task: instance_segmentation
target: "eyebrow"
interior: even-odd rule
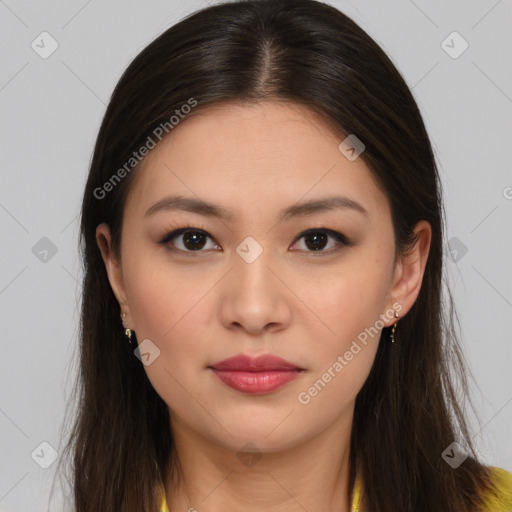
[[[195,198],[180,196],[169,196],[162,199],[149,208],[145,213],[143,217],[147,217],[161,211],[186,211],[205,216],[218,218],[223,220],[234,221],[234,214],[223,207]],[[360,213],[368,217],[369,215],[366,209],[358,202],[345,196],[330,196],[325,198],[315,199],[303,203],[291,205],[280,211],[278,217],[278,221],[283,221],[292,218],[306,216],[321,212],[337,209],[349,209]]]

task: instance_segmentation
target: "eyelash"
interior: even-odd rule
[[[302,238],[313,234],[322,233],[330,236],[336,239],[340,245],[337,246],[326,251],[322,250],[316,251],[304,251],[319,256],[332,254],[340,250],[345,246],[350,246],[355,245],[345,235],[333,230],[325,228],[310,228],[300,234],[294,242],[295,243]],[[194,255],[197,253],[205,252],[205,250],[201,249],[194,251],[179,249],[168,246],[169,242],[174,238],[188,232],[197,232],[213,240],[213,239],[207,232],[202,229],[198,228],[186,223],[186,225],[168,232],[160,241],[159,244],[165,245],[169,251],[176,251],[188,255]]]

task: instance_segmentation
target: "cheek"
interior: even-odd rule
[[[384,312],[388,290],[388,278],[385,266],[364,264],[361,257],[359,264],[349,268],[331,269],[329,273],[316,281],[316,286],[303,281],[297,294],[301,297],[308,297],[304,302],[309,309],[315,313],[317,320],[312,321],[311,325],[317,330],[321,328],[323,332],[321,345],[322,351],[332,356],[333,351],[339,351],[350,345],[351,341],[361,333],[374,326]],[[383,328],[379,321],[377,329]]]
[[[379,343],[382,326],[380,316],[383,312],[385,293],[385,286],[378,286],[373,276],[358,271],[344,277],[339,275],[335,280],[336,284],[329,287],[323,293],[318,295],[317,309],[320,313],[323,323],[329,326],[329,330],[322,328],[323,335],[314,337],[314,333],[310,333],[313,339],[321,340],[315,346],[315,363],[310,376],[305,382],[297,398],[303,417],[327,426],[342,412],[351,406],[367,378],[373,364]]]
[[[205,295],[215,282],[215,278],[205,279],[197,273],[184,272],[176,266],[172,266],[165,258],[145,258],[143,252],[133,248],[133,252],[126,256],[124,273],[126,291],[137,339],[139,343],[146,339],[150,340],[159,348],[161,355],[157,361],[173,372],[183,374],[200,366],[206,365],[206,353],[203,344],[208,342],[208,315],[206,309],[208,305]],[[152,365],[145,368],[152,372]]]
[[[205,351],[201,344],[204,340],[204,336],[199,335],[196,322],[201,314],[201,304],[198,299],[205,293],[201,291],[201,286],[194,286],[189,278],[185,279],[176,272],[154,264],[150,265],[138,258],[136,266],[128,267],[125,273],[125,286],[137,338],[139,344],[148,339],[159,349],[159,355],[149,364],[143,367],[153,387],[160,397],[175,410],[186,412],[190,407],[190,392],[195,389],[193,384],[197,379],[198,370],[205,362]]]
[[[186,313],[188,304],[195,294],[196,285],[189,277],[185,277],[170,261],[162,250],[140,244],[131,244],[127,242],[123,256],[123,272],[125,288],[136,333],[139,340],[148,338],[160,343],[169,336]]]
[[[147,273],[142,265],[133,272],[127,274],[125,285],[131,313],[138,339],[149,338],[160,344],[168,331],[172,330],[174,324],[178,321],[179,291],[171,287],[166,281],[166,276],[149,271]]]
[[[366,258],[363,253],[355,260],[338,270],[330,272],[329,279],[322,279],[323,287],[318,287],[315,293],[309,295],[308,306],[316,313],[322,322],[320,327],[316,321],[314,328],[317,333],[309,332],[309,338],[319,340],[315,347],[315,364],[309,384],[318,383],[311,391],[311,395],[304,389],[311,399],[311,410],[316,410],[317,406],[333,407],[337,410],[349,401],[354,399],[364,383],[371,369],[378,346],[383,325],[381,315],[385,313],[385,307],[388,288],[388,261],[376,261],[369,250]]]

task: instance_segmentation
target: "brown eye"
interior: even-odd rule
[[[325,233],[313,233],[305,237],[306,245],[309,249],[314,250],[322,250],[327,245],[329,236]]]
[[[183,229],[176,230],[168,234],[161,240],[160,244],[171,245],[173,250],[174,249],[186,252],[200,252],[203,248],[204,250],[207,240],[212,238],[201,230],[182,228]]]
[[[305,242],[303,247],[297,247],[297,241],[294,245],[294,247],[307,252],[330,253],[335,251],[341,247],[339,246],[347,246],[351,244],[347,238],[342,234],[335,231],[324,229],[312,229],[302,234],[298,239],[299,240],[303,238]],[[329,244],[329,239],[335,240]],[[329,247],[325,249],[328,245]]]

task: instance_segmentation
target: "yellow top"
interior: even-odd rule
[[[493,467],[492,469],[498,489],[498,495],[492,496],[485,497],[485,512],[512,512],[512,473],[497,467]],[[353,498],[351,508],[351,512],[360,512],[361,490],[361,481],[360,477],[356,477],[354,488]],[[170,512],[164,495],[161,507],[161,512]]]
[[[496,485],[498,489],[498,494],[494,496],[487,496],[485,499],[486,512],[508,512],[512,511],[512,473],[509,472],[501,468],[496,467],[492,468]]]

